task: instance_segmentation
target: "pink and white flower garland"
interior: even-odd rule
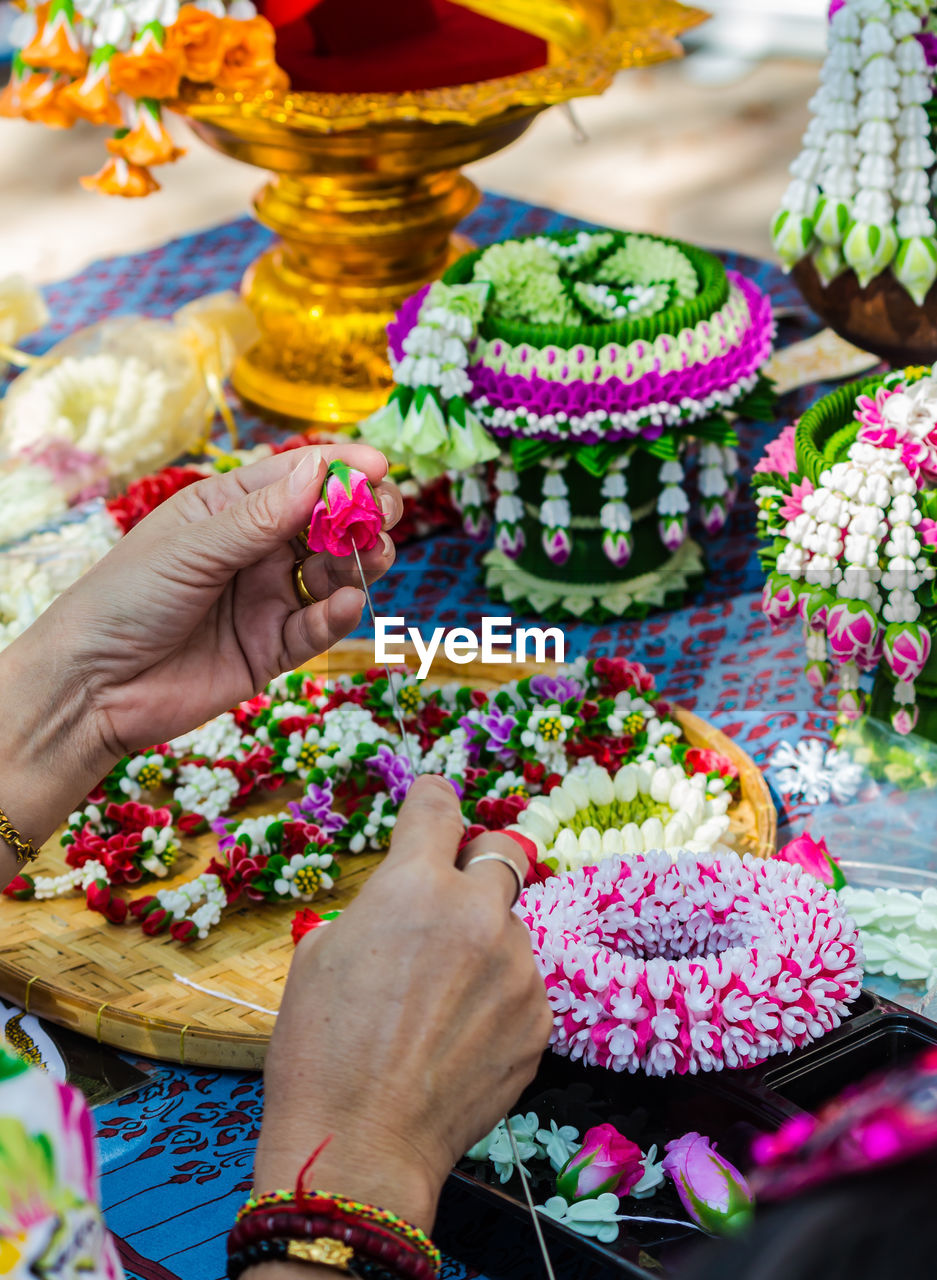
[[[862,970],[858,931],[834,893],[794,865],[727,853],[718,856],[654,851],[559,875],[526,889],[515,910],[530,931],[535,956],[555,1016],[551,1046],[558,1054],[619,1071],[659,1076],[746,1067],[804,1045],[836,1027],[861,988]]]

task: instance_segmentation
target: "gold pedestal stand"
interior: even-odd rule
[[[255,97],[185,86],[176,107],[205,142],[226,154],[274,173],[255,201],[256,217],[281,238],[247,270],[241,288],[260,325],[261,341],[238,362],[232,382],[243,399],[261,410],[325,429],[350,428],[384,402],[391,386],[384,329],[404,299],[445,270],[469,245],[450,233],[478,202],[479,192],[458,169],[515,141],[545,106],[605,90],[617,69],[665,60],[681,53],[675,36],[706,16],[673,0],[624,0],[601,38],[578,54],[560,55],[545,68],[495,80],[401,94],[319,94],[272,90]]]

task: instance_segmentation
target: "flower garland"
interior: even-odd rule
[[[937,19],[926,0],[844,0],[831,15],[828,54],[821,73],[821,85],[810,104],[813,114],[772,229],[775,248],[788,269],[809,255],[824,285],[851,267],[863,288],[875,276],[888,269],[920,307],[937,276],[937,224],[934,220],[932,190],[937,165],[932,124]]]
[[[609,784],[623,773],[634,781],[661,774],[653,794],[662,794],[664,772],[676,821],[685,802],[687,823],[717,820],[720,834],[737,774],[729,760],[688,746],[642,666],[619,658],[599,658],[506,684],[493,693],[454,685],[428,691],[403,669],[392,672],[413,755],[413,769],[402,750],[384,669],[324,680],[300,671],[276,678],[263,692],[191,733],[122,759],[71,820],[63,840],[69,872],[55,883],[21,874],[7,891],[14,897],[40,897],[94,889],[95,903],[112,919],[128,910],[120,891],[173,873],[172,883],[130,903],[130,914],[149,935],[167,931],[180,942],[206,937],[232,903],[308,903],[331,888],[346,857],[384,851],[415,772],[438,772],[451,779],[461,801],[467,837],[515,826],[522,836],[525,811],[561,789],[564,798],[599,772]],[[217,837],[217,852],[203,872],[180,880],[187,838],[208,830]],[[279,805],[261,816],[244,816],[239,809],[279,792]],[[531,880],[552,874],[535,839],[531,843]],[[298,935],[323,920],[314,911],[297,924]],[[78,876],[93,862],[94,875]]]
[[[16,51],[10,80],[0,98],[0,114],[63,128],[82,120],[115,129],[106,146],[111,157],[97,173],[80,181],[89,190],[135,198],[160,189],[149,168],[174,161],[186,153],[174,143],[163,122],[163,105],[178,97],[182,81],[210,85],[222,91],[257,92],[286,85],[286,78],[275,63],[275,31],[250,0],[200,0],[196,3],[162,0],[143,6],[110,3],[76,6],[72,0],[27,0],[10,34]]]
[[[654,852],[623,860],[616,858],[555,877],[525,890],[515,910],[528,928],[554,1013],[553,1051],[612,1069],[660,1076],[749,1066],[806,1044],[835,1027],[861,989],[862,972],[858,933],[834,893],[792,864],[728,852],[719,856]]]
[[[754,469],[760,532],[772,542],[761,558],[769,573],[761,605],[776,628],[799,615],[804,625],[808,680],[818,689],[826,685],[835,664],[840,680],[839,710],[844,720],[856,719],[865,704],[858,685],[860,672],[886,668],[894,681],[886,700],[893,727],[902,735],[913,731],[918,719],[915,684],[929,662],[937,569],[937,377],[929,370],[907,370],[853,384],[821,400],[794,428],[786,428]]]

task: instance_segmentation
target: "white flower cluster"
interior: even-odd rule
[[[599,512],[599,521],[603,531],[603,551],[607,559],[617,567],[622,568],[627,564],[633,550],[632,523],[632,511],[628,501],[628,482],[626,473],[630,460],[629,454],[621,454],[612,460],[600,486],[600,495],[604,500]]]
[[[184,811],[200,815],[206,822],[210,822],[226,813],[240,788],[238,780],[228,768],[186,763],[179,767],[172,796]]]
[[[821,472],[817,489],[803,498],[801,513],[786,523],[783,534],[786,544],[776,561],[779,573],[834,591],[840,598],[865,601],[876,613],[880,611],[886,622],[915,622],[921,611],[913,593],[936,574],[913,531],[922,518],[916,503],[917,483],[902,460],[900,449],[887,449],[857,440],[848,450],[847,459]]]
[[[292,855],[273,884],[274,891],[281,897],[288,900],[312,901],[319,889],[331,890],[334,884],[334,878],[327,872],[335,867],[335,862],[331,854],[323,854],[312,852]],[[300,874],[304,871],[310,871],[316,873],[307,883]],[[315,881],[315,888],[310,890],[306,885]]]
[[[705,441],[700,447],[699,458],[698,487],[702,503],[702,520],[707,533],[712,534],[719,533],[724,526],[737,489],[738,455],[733,447]]]
[[[83,892],[98,879],[108,880],[108,876],[103,864],[96,860],[88,860],[81,868],[71,868],[67,871],[56,876],[33,876],[35,900],[44,900],[64,896],[77,888]]]
[[[934,77],[918,37],[928,16],[928,6],[920,0],[847,0],[831,20],[828,55],[821,73],[821,86],[809,104],[814,114],[803,139],[803,148],[791,168],[792,177],[773,227],[775,248],[788,268],[809,253],[825,282],[852,266],[863,286],[888,267],[920,306],[937,276],[937,227],[931,213],[932,176],[936,158],[931,142],[931,126],[926,106],[934,96]]]
[[[495,546],[509,557],[516,558],[524,548],[526,540],[522,525],[524,514],[524,504],[518,493],[519,479],[509,454],[503,454],[493,477],[495,537]]]
[[[158,890],[155,896],[158,905],[166,911],[174,923],[188,917],[194,925],[199,938],[204,939],[212,928],[218,924],[227,901],[226,894],[218,876],[212,873],[203,873],[190,881],[184,882],[174,889]]]
[[[469,348],[476,335],[477,323],[489,291],[489,285],[477,283],[450,288],[438,281],[429,291],[420,309],[416,324],[405,337],[402,344],[404,357],[394,365],[394,380],[401,386],[438,388],[444,401],[467,395],[471,389],[471,381],[466,371],[469,363]]]
[[[539,860],[551,862],[565,871],[592,865],[611,855],[631,855],[661,849],[675,853],[684,848],[695,852],[722,851],[721,840],[729,828],[728,808],[731,796],[724,790],[707,796],[707,779],[702,773],[687,777],[681,765],[659,766],[650,763],[624,765],[614,777],[600,766],[570,773],[548,795],[534,798],[512,827],[537,843]],[[639,822],[630,820],[631,813],[638,817],[649,808],[658,810]],[[580,816],[584,814],[594,821],[580,827]]]
[[[199,756],[217,760],[221,758],[241,758],[248,753],[254,741],[243,735],[236,722],[232,712],[224,712],[201,727],[172,739],[168,745],[175,756]]]
[[[677,550],[686,539],[688,528],[688,514],[690,506],[688,495],[683,487],[684,471],[682,464],[675,460],[668,460],[661,465],[659,476],[662,487],[657,500],[657,511],[659,518],[659,532],[664,545],[672,552]]]
[[[393,828],[396,824],[397,816],[392,805],[388,810],[389,793],[382,791],[373,796],[363,827],[351,837],[348,846],[350,853],[361,853],[368,847],[377,850],[386,848]]]

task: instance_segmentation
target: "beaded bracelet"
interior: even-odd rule
[[[38,855],[38,851],[29,840],[23,838],[2,809],[0,809],[0,840],[8,844],[14,851],[18,865],[23,866],[34,860]]]
[[[437,1272],[424,1253],[388,1232],[376,1227],[313,1214],[293,1208],[276,1211],[258,1210],[236,1223],[228,1238],[228,1257],[243,1253],[248,1247],[283,1238],[298,1245],[292,1256],[298,1260],[315,1261],[342,1271],[358,1274],[365,1263],[391,1272],[397,1280],[435,1280]]]
[[[226,1273],[228,1280],[239,1280],[244,1271],[251,1267],[269,1261],[296,1261],[322,1265],[337,1265],[330,1258],[327,1248],[319,1248],[321,1241],[309,1242],[283,1239],[261,1240],[228,1255]],[[400,1280],[394,1272],[363,1259],[356,1259],[348,1264],[348,1271],[363,1280]]]
[[[385,1209],[352,1200],[340,1195],[322,1191],[303,1192],[298,1197],[296,1191],[279,1190],[250,1197],[238,1212],[235,1222],[239,1223],[243,1218],[256,1211],[274,1206],[293,1206],[304,1211],[335,1210],[351,1219],[387,1228],[422,1252],[437,1272],[442,1262],[440,1253],[431,1240],[423,1231]]]

